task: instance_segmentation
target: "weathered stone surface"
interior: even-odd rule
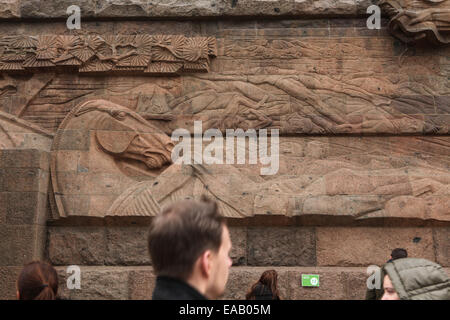
[[[338,299],[355,300],[364,300],[366,290],[366,268],[302,267],[274,267],[278,274],[278,286],[282,300],[334,300]],[[60,286],[59,291],[61,296],[67,299],[127,299],[146,300],[150,299],[154,288],[155,278],[151,267],[81,267],[81,290],[68,290],[66,284],[66,267],[57,267]],[[262,267],[232,267],[223,299],[240,300],[245,299],[245,295],[250,288],[268,268]],[[301,287],[301,274],[320,274],[320,286],[316,288],[307,288]],[[446,268],[447,274],[450,269]]]
[[[44,2],[37,0],[32,0],[30,1],[20,1],[20,10],[22,18],[38,18],[63,17],[68,17],[67,8],[74,4],[68,0],[59,1],[55,2],[51,1]],[[83,15],[86,14],[86,16],[93,15],[95,11],[95,2],[87,0],[77,1],[76,5],[80,7]]]
[[[151,265],[151,260],[148,251],[148,246],[147,242],[148,234],[148,226],[130,227],[110,227],[50,227],[48,230],[48,239],[47,248],[50,261],[56,265],[69,265],[73,264],[82,265],[98,265],[129,266]],[[245,227],[230,227],[230,234],[233,245],[230,255],[235,266],[246,265],[247,261],[247,232]]]
[[[0,167],[9,168],[37,168],[41,169],[45,171],[49,171],[49,165],[50,157],[48,152],[44,152],[40,150],[34,149],[26,149],[22,150],[12,149],[5,149],[0,151]]]
[[[194,1],[174,0],[161,0],[154,2],[150,2],[142,0],[127,1],[121,0],[104,0],[99,2],[83,1],[77,2],[85,19],[98,18],[140,18],[144,17],[151,18],[166,18],[180,17],[194,19],[201,17],[234,16],[265,16],[269,17],[276,16],[309,16],[364,15],[371,4],[370,0],[347,1],[343,0],[334,1],[322,0],[293,1],[289,0],[240,0],[234,1],[218,0],[214,1],[206,0]],[[36,0],[2,0],[7,3],[7,8],[1,18],[5,19],[19,16],[23,18],[64,18],[68,16],[66,12],[68,7],[74,3],[67,1],[51,1],[43,2]]]
[[[282,300],[306,300],[343,299],[362,300],[365,296],[365,285],[366,280],[365,269],[361,268],[338,268],[274,267],[278,274],[278,286]],[[69,299],[124,299],[147,300],[151,298],[155,283],[155,277],[150,267],[102,267],[81,267],[81,290],[68,290],[66,286],[67,275],[65,267],[57,267],[60,284],[60,296]],[[262,273],[269,269],[264,267],[232,267],[223,299],[238,300],[243,300],[251,285],[259,279]],[[301,274],[320,274],[320,288],[301,288]],[[93,280],[98,277],[98,282]]]
[[[311,266],[316,264],[315,246],[316,246],[315,232],[314,228],[298,227],[277,227],[271,228],[249,227],[248,231],[247,245],[248,265],[259,266]]]
[[[103,228],[89,227],[49,227],[48,232],[48,247],[47,247],[49,258],[52,264],[57,265],[104,265],[105,263],[107,251],[105,230]]]
[[[3,185],[4,191],[13,192],[40,192],[45,194],[48,192],[49,172],[34,168],[5,168],[3,173],[4,177]]]
[[[261,268],[257,268],[231,267],[229,276],[225,293],[223,298],[233,300],[241,300],[245,299],[245,295],[250,288],[252,284],[256,282],[264,271],[266,271]]]
[[[106,256],[105,263],[113,265],[149,265],[151,262],[148,251],[148,244],[147,240],[148,236],[148,227],[119,227],[117,228],[107,228],[106,233]]]
[[[0,19],[18,18],[20,17],[19,0],[1,0],[0,3]]]
[[[361,300],[365,299],[366,287],[366,280],[365,269],[361,268],[310,268],[299,271],[289,272],[291,291],[291,295],[290,299],[297,300]],[[301,274],[320,274],[320,287],[318,288],[301,287]]]
[[[30,261],[42,259],[44,254],[46,234],[46,229],[44,226],[34,225],[25,225],[21,226],[9,225],[0,225],[0,245],[0,266],[20,266]]]
[[[128,292],[130,269],[119,267],[81,267],[81,289],[75,289],[69,290],[67,287],[67,279],[69,275],[64,267],[57,267],[59,282],[59,294],[63,299],[84,300],[124,300],[129,298],[129,292]]]
[[[433,237],[431,228],[368,228],[322,227],[316,229],[317,235],[317,264],[320,266],[357,266],[382,265],[389,259],[391,251],[395,248],[403,248],[407,250],[409,257],[418,257],[430,260],[435,262],[435,256],[433,248]]]
[[[233,266],[247,265],[247,228],[243,227],[229,227],[231,242],[232,240],[232,250],[231,248],[230,256],[233,262]]]
[[[5,197],[6,211],[6,223],[10,225],[30,225],[32,224],[45,225],[47,220],[47,203],[48,195],[38,192],[8,192],[4,193]],[[1,203],[1,196],[0,199],[0,204]]]
[[[8,204],[7,201],[8,197],[8,193],[4,192],[0,192],[0,225],[4,224],[6,222],[7,208]],[[0,169],[0,190],[2,190],[1,185],[2,177],[1,179],[2,173],[2,169]]]
[[[396,37],[405,42],[412,42],[424,39],[436,44],[446,44],[450,43],[450,4],[448,0],[438,1],[423,1],[403,0],[383,0],[378,3],[384,9],[391,19],[390,22],[390,30]],[[400,14],[406,11],[406,14]]]
[[[15,224],[32,224],[30,223],[44,224],[46,216],[47,195],[49,180],[49,156],[47,152],[36,150],[23,150],[12,149],[8,150],[0,150],[0,192],[4,192],[3,196],[8,198],[4,204],[8,212],[8,223]]]
[[[49,151],[53,135],[36,125],[0,110],[0,149],[39,149]],[[17,84],[13,82],[4,84],[0,78],[0,93],[3,93],[4,90],[8,88],[17,88]],[[16,103],[16,108],[21,109],[23,103]],[[26,92],[22,92],[25,96]],[[4,104],[2,109],[5,107]]]
[[[135,271],[131,271],[129,275],[129,299],[136,300],[151,300],[156,281],[156,278],[152,270],[146,268],[144,269],[139,269]]]
[[[433,237],[435,249],[436,258],[436,262],[441,265],[445,267],[450,267],[450,228],[433,228]]]
[[[17,292],[16,286],[16,282],[19,275],[22,267],[16,267],[0,266],[0,277],[1,281],[0,292],[0,299],[5,300],[17,300],[16,290]]]

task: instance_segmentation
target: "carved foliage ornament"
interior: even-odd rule
[[[217,55],[217,46],[216,39],[212,37],[196,37],[190,38],[180,35],[156,35],[141,34],[137,35],[81,35],[77,36],[67,35],[11,36],[0,38],[0,71],[15,71],[32,70],[36,68],[76,67],[80,73],[111,73],[125,71],[129,71],[152,75],[157,74],[175,74],[183,72],[205,72],[209,71],[210,58]]]
[[[446,44],[450,43],[450,0],[381,0],[379,4],[388,15],[390,17],[389,28],[392,34],[404,42],[415,42],[423,39],[435,44]]]

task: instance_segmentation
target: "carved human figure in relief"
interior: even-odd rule
[[[51,170],[54,199],[53,207],[55,217],[80,216],[97,216],[102,217],[106,215],[131,216],[155,216],[164,204],[188,197],[199,197],[203,194],[208,194],[219,200],[219,205],[224,215],[232,217],[243,217],[251,214],[253,202],[249,199],[254,193],[250,190],[246,193],[233,187],[241,182],[250,185],[250,179],[241,176],[237,169],[228,167],[222,174],[223,178],[218,183],[203,179],[197,166],[183,166],[171,164],[171,152],[174,146],[169,136],[136,113],[125,107],[103,100],[92,100],[79,105],[69,113],[59,127],[52,146],[52,155]],[[217,169],[213,174],[216,180],[219,175]],[[243,202],[236,202],[236,193]],[[214,190],[212,194],[210,188]]]
[[[390,30],[396,37],[405,42],[410,42],[425,39],[436,44],[445,44],[450,43],[450,1],[446,0],[381,0],[380,4],[391,18],[389,25]]]
[[[378,156],[385,165],[375,170],[371,161],[378,157],[368,154],[358,156],[367,159],[360,163],[340,156],[323,159],[304,158],[298,172],[289,172],[290,176],[279,175],[267,180],[248,167],[236,167],[232,165],[180,165],[171,163],[171,152],[174,145],[168,136],[131,110],[104,100],[93,100],[85,103],[75,108],[62,123],[54,140],[51,172],[56,207],[60,216],[152,216],[157,214],[162,206],[183,198],[196,198],[204,194],[217,199],[222,212],[227,217],[240,218],[270,213],[292,216],[306,214],[350,215],[356,218],[387,216],[450,220],[446,207],[449,200],[450,174],[419,161],[410,165],[397,166],[394,159]],[[313,174],[314,178],[308,180],[305,175]],[[411,203],[415,209],[411,212]]]

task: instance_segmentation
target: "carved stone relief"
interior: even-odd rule
[[[423,39],[436,44],[446,44],[450,43],[450,0],[381,0],[380,5],[390,17],[389,28],[392,34],[404,42],[414,42]]]
[[[131,110],[104,100],[94,100],[80,105],[68,115],[59,128],[52,147],[53,153],[51,172],[58,216],[127,216],[156,215],[162,205],[187,197],[195,198],[205,193],[217,199],[225,216],[236,218],[273,214],[290,216],[303,215],[335,215],[348,216],[358,219],[386,217],[401,217],[450,221],[448,212],[450,175],[448,170],[450,143],[448,138],[422,139],[413,140],[402,146],[408,140],[380,138],[358,143],[358,138],[339,138],[335,141],[315,138],[287,138],[282,140],[280,150],[280,173],[267,179],[259,175],[256,167],[242,167],[231,165],[176,165],[171,163],[170,153],[174,145],[169,137]],[[423,159],[414,157],[418,150],[424,154]],[[433,144],[438,144],[442,150],[437,151]]]
[[[77,35],[4,36],[0,41],[0,71],[31,71],[46,68],[74,68],[81,73],[104,73],[131,72],[149,75],[170,74],[175,74],[183,72],[205,72],[209,71],[210,57],[217,56],[216,39],[212,37],[196,37],[190,38],[180,35],[175,36],[138,34],[139,35]]]
[[[51,165],[52,181],[59,216],[82,215],[99,216],[105,213],[112,201],[126,189],[141,179],[150,179],[155,176],[166,166],[171,162],[171,152],[173,145],[171,139],[134,112],[124,107],[102,100],[94,100],[82,104],[73,110],[62,123],[54,139],[52,147],[53,152]]]
[[[235,218],[259,215],[311,216],[316,215],[350,217],[357,220],[376,218],[410,218],[428,220],[450,221],[450,214],[448,210],[450,203],[450,174],[448,170],[448,155],[434,162],[433,166],[444,158],[444,165],[431,167],[428,161],[419,160],[413,161],[414,157],[398,153],[387,156],[381,154],[407,141],[394,139],[384,143],[380,140],[355,144],[355,139],[346,139],[333,142],[321,139],[310,139],[292,138],[281,142],[290,146],[281,146],[281,152],[286,152],[293,147],[297,147],[293,155],[280,154],[283,172],[266,181],[249,170],[228,165],[195,165],[182,168],[176,165],[170,167],[152,182],[141,182],[117,199],[108,212],[108,215],[138,215],[142,212],[152,212],[145,203],[168,203],[187,196],[195,198],[204,193],[217,199],[225,216]],[[448,154],[449,138],[436,141],[418,140],[410,144],[413,149],[419,144],[439,143],[446,148],[445,153]],[[313,151],[301,157],[298,151],[301,147],[305,148],[302,152]],[[347,155],[339,155],[343,152],[342,147],[347,151],[352,150]],[[357,147],[365,148],[358,151]]]
[[[95,79],[86,79],[76,84],[73,77],[54,81],[41,92],[23,113],[23,118],[54,131],[66,114],[76,105],[88,99],[101,98],[129,106],[146,119],[152,122],[168,134],[180,127],[190,129],[194,120],[204,120],[204,130],[211,128],[256,128],[278,128],[282,134],[386,134],[445,134],[449,133],[450,110],[447,102],[450,91],[438,83],[427,81],[416,81],[407,75],[377,74],[370,72],[340,76],[311,72],[299,72],[295,70],[269,67],[249,70],[248,75],[229,74],[188,75],[179,80],[165,78],[160,80],[129,79],[121,78],[118,83],[110,84],[101,83]],[[48,106],[47,112],[42,112],[44,106]]]
[[[156,215],[161,207],[175,200],[207,194],[216,199],[224,215],[233,218],[273,215],[293,216],[343,216],[355,219],[396,218],[449,221],[449,176],[450,90],[445,46],[436,54],[418,46],[414,52],[403,53],[409,47],[384,34],[372,37],[353,33],[355,28],[347,28],[345,36],[307,36],[300,36],[302,27],[287,32],[293,22],[267,23],[276,27],[267,31],[260,29],[200,30],[213,37],[159,36],[143,34],[125,35],[57,35],[27,36],[3,36],[0,41],[0,110],[47,132],[57,133],[53,142],[51,167],[54,217],[85,216],[91,217]],[[195,120],[202,120],[202,129],[280,129],[280,171],[272,177],[260,176],[260,165],[176,165],[171,162],[171,133],[178,128],[192,129]],[[4,149],[21,144],[7,136],[13,131],[9,128],[0,132]],[[445,35],[442,23],[436,30]]]
[[[36,148],[49,151],[53,138],[53,134],[31,123],[5,112],[0,111],[0,149],[36,149]]]

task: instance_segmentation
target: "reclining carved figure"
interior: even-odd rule
[[[359,154],[360,162],[348,160],[344,157],[332,156],[322,159],[307,157],[301,159],[300,172],[290,172],[288,176],[280,175],[267,180],[257,174],[249,167],[237,167],[233,165],[186,165],[172,164],[171,153],[174,146],[169,136],[164,133],[130,109],[102,100],[93,100],[85,103],[75,108],[62,123],[54,140],[51,171],[55,202],[59,216],[153,216],[158,214],[162,206],[183,198],[196,198],[206,194],[216,199],[224,217],[239,218],[270,214],[291,216],[296,215],[345,215],[358,219],[372,217],[388,217],[449,220],[450,216],[448,212],[450,176],[444,169],[431,167],[419,159],[414,163],[401,166],[390,164],[392,157],[382,156],[378,160],[384,163],[383,168],[374,169],[370,162],[375,159],[373,154]]]

